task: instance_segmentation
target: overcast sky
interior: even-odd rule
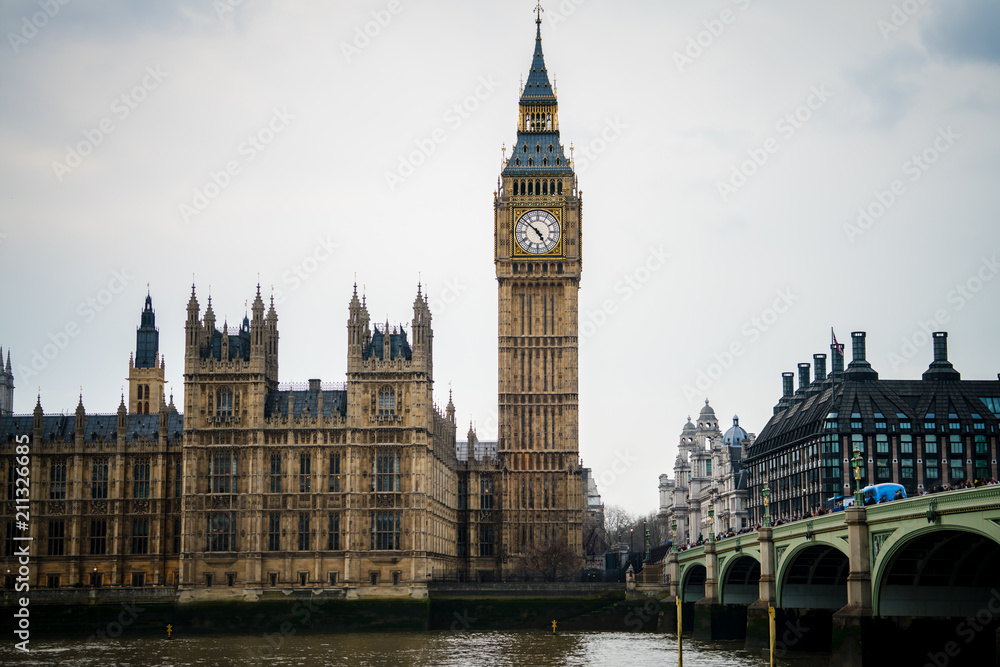
[[[8,1],[0,9],[0,280],[0,345],[13,351],[16,413],[30,412],[39,386],[46,412],[73,411],[81,385],[87,411],[112,413],[117,407],[149,282],[170,387],[182,405],[184,311],[194,277],[203,311],[210,289],[217,318],[238,325],[259,279],[266,297],[274,286],[279,311],[281,381],[345,380],[347,308],[355,276],[376,322],[409,323],[419,279],[434,309],[435,399],[443,406],[453,386],[461,438],[473,420],[482,439],[496,438],[497,338],[492,199],[501,166],[501,147],[515,142],[519,82],[530,66],[535,28],[532,0],[208,1]],[[999,292],[1000,5],[989,0],[705,1],[549,0],[542,29],[547,64],[557,83],[563,144],[573,147],[584,200],[584,270],[581,289],[580,454],[596,474],[604,500],[641,513],[656,510],[658,474],[672,471],[680,429],[710,399],[725,429],[736,413],[747,430],[760,433],[781,393],[780,373],[829,350],[831,325],[848,344],[851,331],[868,331],[868,357],[882,378],[918,378],[933,357],[924,329],[950,331],[950,357],[966,379],[996,379],[1000,366],[997,332]]]

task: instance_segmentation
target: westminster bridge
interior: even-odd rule
[[[797,650],[831,651],[831,665],[891,664],[942,667],[963,664],[1000,664],[998,633],[1000,626],[1000,484],[922,496],[828,514],[715,541],[667,556],[665,578],[672,598],[683,600],[684,627],[702,639],[746,639],[747,648],[766,648],[769,640],[769,608],[775,608],[778,651]],[[666,630],[676,623],[676,613],[669,604],[661,620]]]

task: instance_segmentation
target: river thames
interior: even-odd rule
[[[386,667],[428,665],[455,667],[509,666],[514,667],[549,667],[627,664],[631,667],[667,667],[678,664],[676,634],[573,632],[555,635],[537,631],[437,632],[417,632],[293,635],[289,637],[255,635],[178,637],[171,640],[146,637],[104,641],[31,639],[31,653],[16,652],[9,641],[0,646],[0,664],[9,665],[63,666],[72,665],[110,667],[151,665],[179,667],[266,665],[291,666]],[[765,653],[743,651],[742,642],[700,642],[685,638],[683,651],[685,664],[698,667],[763,666],[768,664]],[[829,655],[791,653],[779,658],[778,664],[788,667],[827,667]]]

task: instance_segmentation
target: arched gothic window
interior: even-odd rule
[[[216,395],[216,416],[221,417],[232,417],[233,413],[233,394],[231,389],[227,387],[220,388]]]
[[[381,387],[378,393],[378,416],[394,416],[396,413],[396,395],[394,389],[390,387]]]

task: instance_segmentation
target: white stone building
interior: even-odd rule
[[[658,517],[666,533],[673,539],[672,522],[676,519],[677,543],[682,544],[694,543],[709,536],[709,506],[714,510],[714,531],[717,535],[732,531],[738,532],[750,526],[747,508],[747,476],[742,464],[745,449],[753,443],[755,436],[746,432],[738,423],[738,417],[734,417],[733,424],[723,435],[713,409],[707,399],[695,425],[688,419],[680,436],[673,478],[666,474],[660,475],[659,482],[660,507]]]

